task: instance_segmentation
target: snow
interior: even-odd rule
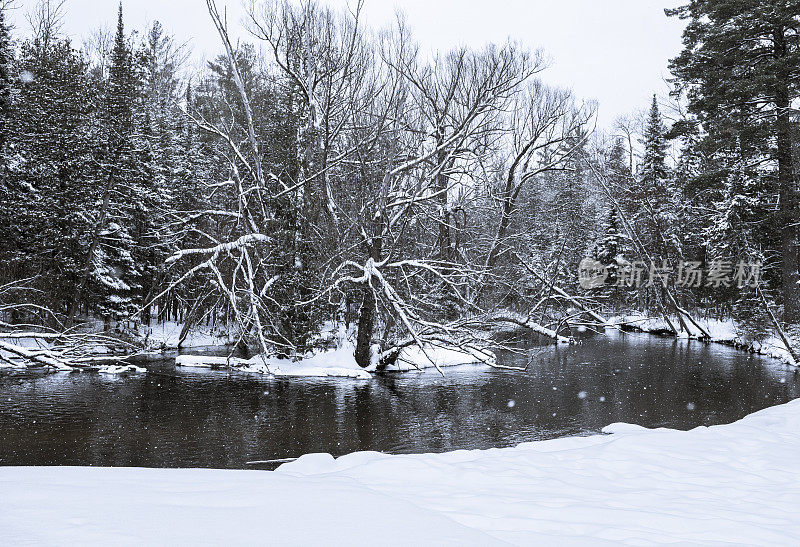
[[[484,363],[494,364],[496,358],[491,352],[474,349],[462,349],[426,346],[424,351],[418,346],[410,346],[402,350],[395,365],[387,369],[397,371],[407,371],[432,368],[435,366],[448,367]]]
[[[664,429],[650,430],[630,424],[613,424],[603,430],[610,435],[565,438],[522,444],[514,448],[415,455],[390,455],[363,451],[335,459],[327,454],[308,454],[271,472],[179,469],[0,467],[0,528],[7,544],[253,544],[367,544],[532,545],[642,545],[665,544],[718,545],[791,545],[800,537],[800,519],[795,518],[800,499],[800,473],[795,462],[800,449],[800,400],[764,410],[733,424],[683,431]]]
[[[512,331],[517,330],[521,327],[528,329],[539,334],[557,341],[558,343],[565,344],[571,343],[570,339],[557,333],[551,329],[547,328],[532,321],[528,316],[508,310],[492,315],[492,319],[500,324],[497,328],[498,331]],[[504,327],[502,326],[503,322],[508,324]]]
[[[370,379],[375,369],[375,362],[367,369],[359,367],[354,358],[355,349],[351,342],[345,341],[338,348],[308,354],[304,358],[296,360],[259,355],[249,359],[193,355],[186,354],[176,357],[176,366],[209,368],[224,367],[235,367],[244,372],[267,374],[283,377],[344,377],[360,379]],[[458,366],[483,362],[494,362],[494,355],[488,352],[440,347],[426,347],[425,353],[415,345],[402,350],[395,365],[387,368],[388,371],[401,372],[432,369],[437,365],[441,367]]]
[[[176,366],[200,368],[213,368],[233,366],[241,366],[246,364],[248,360],[240,359],[235,357],[215,356],[193,355],[185,354],[176,356],[175,362]]]
[[[712,342],[724,344],[751,351],[758,354],[776,358],[790,365],[797,366],[792,357],[779,337],[775,335],[769,336],[764,341],[750,340],[741,336],[733,320],[699,319],[694,319],[710,336]],[[608,327],[616,327],[623,324],[632,325],[645,332],[660,332],[670,329],[662,317],[654,318],[639,314],[610,317]],[[693,330],[693,336],[701,335],[691,323],[688,327]],[[679,325],[677,318],[670,317],[674,325]],[[687,337],[687,333],[683,332],[678,337]]]
[[[190,330],[181,347],[188,348],[230,345],[234,342],[232,328],[197,326]],[[183,324],[169,321],[156,324],[150,327],[143,327],[143,336],[147,338],[149,347],[164,349],[173,349],[178,347]]]
[[[0,368],[27,368],[28,362],[21,360],[19,355],[15,352],[4,349],[3,342],[10,344],[17,347],[32,351],[51,349],[49,342],[38,337],[33,336],[34,333],[20,333],[19,335],[13,336],[4,336],[0,337]]]
[[[332,350],[319,352],[296,361],[285,359],[271,358],[258,356],[250,360],[250,364],[241,370],[248,372],[270,373],[275,376],[345,377],[363,379],[371,378],[370,372],[358,366],[355,361],[353,345],[345,344],[340,347]]]
[[[127,365],[103,365],[99,367],[97,371],[101,373],[108,374],[142,373],[148,372],[145,368],[139,367],[135,365],[129,364]]]

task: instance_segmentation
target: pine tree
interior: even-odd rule
[[[680,253],[679,246],[676,235],[677,216],[671,182],[671,174],[666,164],[667,143],[665,137],[665,131],[655,94],[654,94],[642,141],[643,153],[639,168],[636,187],[631,191],[637,208],[633,216],[640,238],[655,261],[673,258]]]
[[[95,88],[88,76],[88,66],[81,54],[73,49],[67,40],[52,36],[47,45],[37,40],[22,42],[15,70],[28,76],[19,80],[11,113],[8,133],[14,147],[14,159],[7,172],[10,194],[1,205],[9,214],[11,224],[2,239],[11,244],[8,252],[0,253],[23,278],[47,271],[46,280],[40,288],[40,298],[58,312],[65,311],[80,277],[80,265],[85,255],[85,240],[90,227],[88,223],[97,194],[93,181],[95,176],[92,149],[97,138],[91,122],[96,97]]]
[[[9,161],[7,148],[8,134],[10,128],[11,104],[11,74],[10,74],[12,54],[10,30],[5,21],[5,5],[1,5],[0,10],[0,207],[11,202],[11,189],[9,185],[7,168]],[[2,254],[7,255],[13,247],[9,240],[13,227],[11,219],[13,209],[5,208],[8,212],[0,222],[0,231],[8,235],[5,242],[0,242],[0,251],[6,251]]]
[[[665,132],[656,96],[654,94],[648,116],[642,143],[644,150],[639,172],[639,180],[645,191],[656,199],[660,197],[659,193],[664,192],[668,173],[666,165],[666,156],[667,144],[664,137]]]
[[[639,186],[630,168],[631,163],[628,156],[628,152],[621,138],[615,138],[608,153],[608,158],[605,165],[606,175],[610,184],[610,189],[622,210],[628,218],[632,218],[638,211],[640,204],[637,194]]]
[[[621,268],[625,261],[624,256],[623,257],[627,238],[621,230],[621,226],[616,209],[611,207],[607,215],[604,232],[600,240],[596,243],[593,254],[595,259],[605,266],[609,275],[606,281],[606,285],[612,285],[616,284],[619,278]]]
[[[125,33],[122,2],[119,6],[116,34],[110,60],[109,75],[105,99],[108,120],[116,124],[111,132],[113,144],[123,148],[126,139],[133,132],[134,112],[134,98],[136,94],[137,81],[133,69],[132,53],[128,45]]]
[[[787,0],[764,2],[757,0],[692,0],[667,14],[689,20],[683,35],[684,51],[669,64],[677,80],[677,92],[685,92],[692,112],[703,126],[707,148],[730,168],[737,160],[736,148],[741,147],[751,163],[770,164],[777,183],[770,193],[779,207],[767,227],[778,241],[780,269],[773,277],[781,287],[785,323],[800,322],[800,293],[798,265],[798,200],[795,167],[795,132],[792,106],[800,96],[800,44],[796,39],[797,22],[800,17],[800,3]]]
[[[101,173],[103,192],[99,201],[90,245],[88,250],[84,276],[75,300],[91,295],[90,301],[96,312],[104,317],[107,327],[113,321],[128,318],[141,299],[141,273],[136,258],[139,242],[130,234],[141,235],[143,223],[142,216],[147,214],[144,186],[147,182],[147,171],[146,142],[141,137],[141,126],[137,129],[137,109],[140,105],[139,80],[125,33],[122,6],[120,2],[118,15],[117,30],[111,55],[107,80],[104,85],[100,123],[103,135],[98,152],[104,169]]]
[[[6,161],[7,127],[11,109],[11,76],[10,72],[13,55],[11,40],[10,30],[5,21],[5,5],[0,6],[0,174],[5,171]]]
[[[707,230],[706,253],[712,259],[726,261],[733,265],[740,263],[751,264],[763,264],[767,261],[757,237],[766,221],[771,204],[768,200],[769,192],[767,179],[756,169],[748,167],[744,152],[739,148],[739,158],[728,174],[722,199],[714,204],[714,214]],[[741,287],[733,285],[726,290],[720,287],[713,296],[717,301],[732,302],[732,314],[737,323],[737,331],[751,339],[762,339],[769,330],[770,319],[755,288],[751,286]],[[767,285],[763,283],[759,291],[765,291]]]

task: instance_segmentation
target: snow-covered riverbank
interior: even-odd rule
[[[176,365],[183,367],[214,368],[232,367],[242,372],[246,372],[288,377],[310,376],[315,377],[345,377],[363,379],[370,379],[377,368],[377,361],[365,369],[357,364],[354,356],[355,346],[344,337],[338,348],[313,352],[299,359],[291,359],[257,355],[249,359],[230,357],[184,354],[176,357]],[[402,349],[395,363],[384,370],[394,372],[405,372],[430,369],[440,370],[446,367],[486,363],[495,364],[495,356],[487,350],[450,348],[437,346],[426,346],[424,351],[415,345]]]
[[[709,342],[718,343],[729,346],[778,359],[789,365],[798,366],[791,354],[778,336],[773,334],[760,341],[746,338],[738,332],[733,320],[695,319],[705,332],[711,336]],[[616,316],[609,319],[609,327],[624,327],[651,334],[660,334],[670,332],[672,328],[660,317],[652,317],[642,314]],[[692,336],[699,337],[703,334],[695,327],[689,324],[689,328],[693,329]],[[688,333],[680,332],[679,337],[684,338],[688,337]],[[677,318],[672,318],[673,325],[679,324]]]
[[[800,399],[762,411],[733,424],[689,431],[649,430],[621,423],[607,428],[612,435],[560,439],[525,444],[509,449],[395,456],[362,452],[335,459],[327,455],[308,455],[273,472],[107,468],[0,468],[0,527],[3,543],[72,544],[208,543],[227,544],[460,544],[488,545],[496,543],[566,545],[682,543],[696,545],[709,544],[790,545],[799,537],[800,475],[796,460],[800,450]]]

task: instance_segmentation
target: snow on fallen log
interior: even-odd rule
[[[126,365],[103,365],[97,368],[97,372],[105,374],[116,374],[139,373],[144,373],[148,371],[146,369],[132,364],[128,364]]]
[[[211,368],[234,367],[247,365],[250,361],[234,357],[184,354],[176,357],[175,362],[176,366],[195,368]]]
[[[64,335],[59,333],[50,333],[28,332],[8,332],[4,333],[0,333],[0,339],[34,339],[51,340],[63,338]]]
[[[408,346],[402,349],[396,361],[392,364],[386,367],[385,371],[395,371],[402,372],[440,367],[441,368],[467,365],[482,364],[492,366],[496,365],[496,357],[491,351],[477,348],[445,347],[430,344],[426,344],[425,350],[416,345]]]
[[[532,321],[528,318],[521,315],[510,313],[504,313],[502,314],[495,314],[490,317],[488,321],[495,322],[504,322],[516,325],[532,331],[554,340],[558,343],[568,344],[573,342],[568,338],[558,334],[554,331]]]
[[[50,350],[34,350],[4,341],[0,338],[0,354],[5,359],[9,358],[1,354],[5,353],[13,355],[35,363],[55,368],[59,370],[72,370],[73,366],[54,355]]]
[[[102,335],[73,333],[67,334],[28,332],[12,332],[10,333],[0,333],[0,361],[16,368],[24,368],[28,366],[44,366],[64,371],[79,369],[109,373],[132,372],[143,372],[146,370],[127,364],[122,365],[118,363],[125,360],[123,356],[111,357],[108,344],[117,340]],[[117,362],[113,364],[107,364],[111,358]]]

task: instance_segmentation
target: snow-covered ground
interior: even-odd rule
[[[50,338],[56,335],[38,333],[25,332],[21,333],[4,333],[0,338],[0,368],[24,368],[30,364],[43,364],[21,361],[18,353],[9,351],[1,346],[3,342],[25,350],[47,352],[53,350]],[[142,327],[136,332],[126,331],[127,337],[122,337],[128,341],[141,342],[147,351],[160,351],[178,348],[183,325],[175,322],[164,322]],[[233,330],[219,327],[197,326],[190,331],[182,344],[182,348],[189,348],[230,345],[234,343]],[[115,355],[108,345],[115,343],[113,332],[108,338],[91,342],[81,341],[82,349],[88,356],[99,357]],[[142,372],[145,370],[127,366],[101,366],[100,373]],[[98,320],[86,320],[85,333],[103,333],[103,323]],[[123,351],[132,351],[131,346],[125,346]]]
[[[335,459],[328,455],[307,455],[272,472],[177,469],[0,467],[0,544],[251,544],[400,545],[435,544],[468,545],[514,544],[519,545],[642,545],[665,544],[698,545],[796,545],[800,534],[800,467],[800,400],[753,414],[736,423],[684,432],[616,424],[605,429],[612,435],[567,438],[523,444],[515,448],[419,455],[387,455],[363,451]]]
[[[176,357],[176,365],[187,367],[235,367],[244,372],[268,374],[276,376],[311,376],[320,377],[331,376],[369,379],[375,370],[375,365],[365,369],[360,367],[355,361],[353,344],[345,339],[337,349],[313,352],[301,359],[296,360],[258,355],[249,359],[184,354]],[[494,355],[487,352],[460,350],[454,348],[428,347],[423,351],[415,345],[402,350],[397,362],[387,370],[396,371],[407,371],[432,369],[436,367],[445,367],[494,361]]]
[[[228,345],[234,343],[233,329],[228,329],[219,327],[195,326],[188,334],[182,345],[183,348],[218,346]],[[178,345],[183,325],[179,323],[169,321],[169,322],[156,323],[148,327],[142,327],[142,337],[146,338],[149,347],[156,349],[176,349]]]
[[[697,323],[710,335],[712,342],[721,343],[752,351],[759,354],[769,356],[783,361],[788,364],[798,366],[779,337],[775,335],[769,336],[764,341],[750,340],[740,335],[733,320],[696,319]],[[609,326],[629,325],[637,328],[645,332],[662,332],[670,329],[662,317],[650,317],[640,314],[609,317]],[[694,337],[701,334],[697,328],[690,324]],[[679,325],[677,318],[670,318],[674,325]],[[686,337],[686,333],[682,331],[681,336]]]

